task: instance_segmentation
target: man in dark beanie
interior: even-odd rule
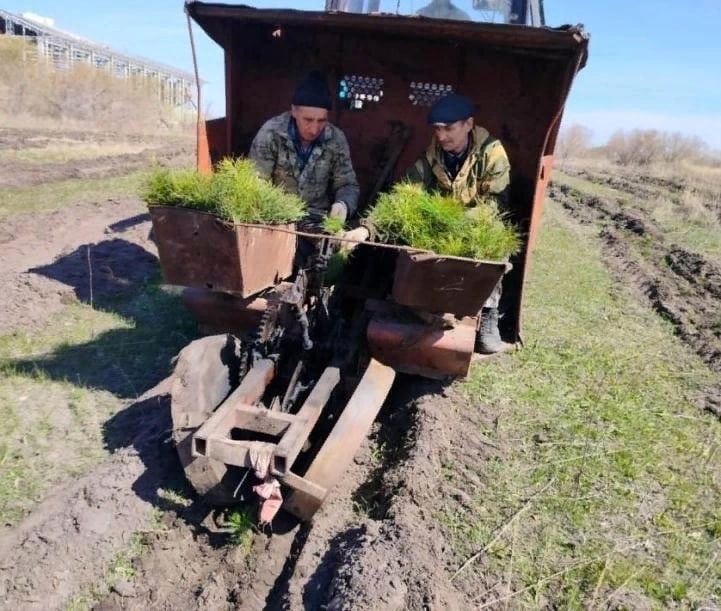
[[[356,210],[359,194],[359,186],[352,166],[348,143],[342,131],[328,122],[328,113],[332,106],[332,97],[324,75],[318,72],[310,72],[298,85],[292,98],[290,111],[269,119],[261,128],[253,140],[249,155],[261,174],[282,186],[288,191],[299,195],[308,205],[309,215],[307,220],[313,225],[328,215],[344,220]]]
[[[474,104],[469,98],[456,94],[450,94],[440,99],[431,107],[427,122],[434,127],[434,136],[429,147],[406,174],[406,179],[423,185],[426,190],[439,192],[451,196],[465,205],[470,216],[474,208],[488,203],[501,211],[505,211],[510,180],[510,164],[503,145],[483,127],[474,125]],[[503,346],[498,326],[498,308],[502,291],[502,284],[500,280],[480,313],[480,323],[476,347],[478,352],[493,353],[500,351]]]

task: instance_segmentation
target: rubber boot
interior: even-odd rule
[[[476,351],[482,354],[492,354],[500,351],[503,345],[498,326],[498,308],[483,308],[481,312],[480,326],[477,334]]]

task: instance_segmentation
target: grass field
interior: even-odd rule
[[[135,197],[139,187],[147,172],[142,171],[110,178],[100,178],[91,180],[71,179],[35,186],[31,188],[10,188],[0,191],[0,220],[19,214],[27,214],[60,209],[64,206],[77,203],[105,200],[109,197]]]
[[[170,358],[195,336],[194,325],[175,294],[169,294],[158,287],[159,276],[139,292],[116,304],[116,308],[100,310],[79,302],[71,303],[49,323],[45,333],[15,333],[0,337],[0,417],[5,424],[5,434],[0,442],[0,520],[7,524],[14,522],[28,511],[53,484],[61,483],[90,469],[121,443],[117,433],[107,429],[107,421],[170,372]]]
[[[499,456],[475,467],[484,484],[474,492],[471,509],[448,501],[438,517],[454,536],[455,544],[465,558],[482,549],[483,571],[507,582],[510,608],[607,608],[611,601],[626,600],[630,609],[648,599],[657,607],[676,605],[692,609],[721,596],[721,450],[721,427],[717,419],[699,409],[694,397],[713,379],[707,367],[674,337],[671,327],[609,278],[593,228],[581,227],[567,218],[557,205],[550,201],[532,270],[526,307],[524,349],[475,368],[464,388],[471,410],[481,402],[497,415],[496,425],[478,433],[505,450]],[[448,465],[448,479],[462,486],[463,473]]]
[[[468,380],[456,383],[465,401],[456,407],[462,426],[473,423],[471,434],[494,450],[470,459],[450,454],[443,468],[446,486],[467,491],[466,496],[440,495],[432,511],[448,536],[459,562],[449,573],[477,609],[585,609],[712,608],[721,598],[721,422],[698,404],[718,378],[675,334],[672,325],[657,314],[633,290],[612,278],[596,222],[578,223],[556,202],[549,200],[529,277],[524,310],[524,348],[475,365]],[[163,289],[157,274],[101,308],[70,298],[40,331],[17,331],[0,337],[0,411],[5,433],[0,443],[0,517],[5,525],[17,524],[53,486],[60,486],[88,471],[115,449],[133,441],[109,422],[168,373],[172,356],[196,335],[195,326],[174,292]],[[718,261],[718,220],[710,214],[709,197],[656,184],[636,195],[618,185],[600,184],[590,177],[559,173],[553,180],[577,193],[621,201],[621,209],[634,208],[663,231],[664,239]],[[116,178],[66,181],[24,189],[6,189],[0,196],[0,219],[58,210],[78,203],[135,196],[143,172]],[[107,594],[108,584],[134,578],[133,559],[144,552],[133,539],[107,570],[106,581],[74,600],[72,608],[88,608]],[[242,546],[247,523],[239,513],[237,528]]]

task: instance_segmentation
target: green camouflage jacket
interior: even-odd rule
[[[481,203],[493,203],[502,211],[506,208],[508,186],[510,181],[510,163],[501,142],[491,136],[487,130],[476,125],[471,132],[471,147],[468,156],[455,179],[451,180],[444,167],[442,159],[442,150],[434,137],[429,147],[417,162],[407,172],[404,178],[412,182],[422,183],[426,190],[439,192],[453,197],[468,207],[473,207]]]
[[[359,186],[353,169],[346,137],[340,129],[330,124],[326,126],[321,140],[314,148],[302,172],[299,171],[297,155],[294,144],[288,132],[290,112],[286,112],[268,120],[261,128],[253,140],[249,155],[261,174],[292,193],[298,194],[308,205],[310,217],[316,217],[325,215],[334,201],[341,201],[346,204],[349,216],[356,210],[359,196]]]

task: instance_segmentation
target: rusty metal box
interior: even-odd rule
[[[162,270],[165,282],[169,284],[226,292],[249,297],[291,275],[296,246],[296,236],[286,231],[280,231],[264,226],[230,224],[211,214],[185,208],[152,206],[150,212]],[[276,226],[282,230],[295,230],[294,224]]]
[[[398,304],[429,312],[450,313],[460,317],[476,315],[510,265],[504,262],[480,261],[466,258],[443,256],[427,253],[419,253],[400,251],[397,259],[392,291],[392,298]]]

